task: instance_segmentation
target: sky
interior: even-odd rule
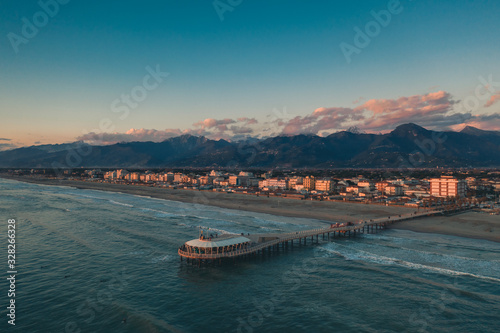
[[[423,0],[347,1],[263,1],[259,0],[173,1],[101,1],[54,0],[26,1],[2,0],[0,21],[0,150],[32,145],[65,143],[81,140],[94,144],[108,144],[125,141],[160,141],[183,134],[202,135],[216,139],[237,140],[248,137],[305,134],[324,135],[353,128],[370,133],[386,133],[401,124],[412,122],[434,130],[459,130],[468,125],[487,130],[500,130],[500,82],[498,26],[500,1],[427,1]]]

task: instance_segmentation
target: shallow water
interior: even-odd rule
[[[180,262],[176,252],[179,244],[197,237],[199,226],[222,232],[249,233],[303,230],[325,225],[330,222],[267,215],[116,193],[30,184],[0,179],[0,212],[3,234],[7,233],[7,218],[17,219],[16,327],[7,326],[6,310],[8,283],[1,278],[1,331],[24,332],[201,332],[272,332],[285,330],[289,332],[496,332],[500,322],[500,244],[486,241],[398,230],[387,230],[350,239],[345,238],[299,247],[281,254],[219,267],[194,267]]]

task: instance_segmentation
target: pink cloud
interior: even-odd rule
[[[358,128],[365,132],[387,132],[404,123],[415,123],[430,129],[454,129],[467,125],[490,130],[499,130],[500,113],[485,115],[473,115],[469,113],[463,113],[453,112],[453,107],[457,103],[448,92],[441,91],[425,94],[401,97],[396,99],[371,99],[356,107],[319,107],[306,116],[284,117],[272,120],[260,124],[255,118],[241,117],[234,119],[227,118],[223,119],[206,118],[193,124],[194,128],[182,130],[178,129],[157,130],[153,129],[137,129],[133,128],[124,133],[89,133],[77,138],[95,144],[110,144],[118,142],[145,141],[161,142],[169,138],[184,134],[188,134],[215,139],[235,140],[248,138],[249,136],[258,137],[305,134],[327,135],[334,132],[354,127]],[[491,98],[487,105],[491,105],[500,99],[500,93]]]
[[[444,91],[438,91],[438,92],[421,95],[417,95],[390,100],[384,99],[373,99],[354,109],[357,111],[366,111],[366,118],[364,123],[357,125],[366,130],[383,130],[388,128],[392,128],[403,123],[418,122],[426,118],[438,115],[443,115],[451,111],[453,106],[457,102],[452,99],[450,94]]]
[[[299,116],[287,121],[280,120],[277,124],[283,126],[282,134],[292,135],[302,133],[324,133],[346,129],[352,126],[356,126],[367,131],[385,131],[403,123],[413,122],[418,123],[425,122],[438,126],[440,122],[449,125],[450,121],[461,121],[471,115],[459,117],[449,114],[456,102],[448,92],[440,91],[426,94],[403,97],[396,99],[371,99],[356,108],[332,107],[328,108],[324,107],[317,108],[312,114],[303,117]]]
[[[225,125],[233,123],[237,122],[236,121],[232,119],[227,118],[225,119],[217,120],[213,118],[208,118],[204,120],[195,123],[192,125],[196,127],[207,128],[213,128],[221,125]]]
[[[257,124],[258,122],[255,118],[241,117],[242,118],[237,118],[238,123],[239,122],[243,122],[248,125]]]
[[[485,107],[489,107],[496,103],[496,102],[500,101],[500,92],[499,92],[496,94],[491,96],[487,103],[483,106]]]

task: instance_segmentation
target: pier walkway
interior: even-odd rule
[[[342,236],[347,237],[354,236],[359,233],[370,233],[379,229],[383,229],[389,224],[412,219],[445,214],[444,210],[430,210],[381,218],[338,224],[340,223],[332,224],[330,227],[284,233],[274,233],[243,235],[224,235],[223,239],[242,237],[246,238],[247,242],[242,246],[226,251],[219,252],[216,248],[208,248],[198,251],[184,245],[179,248],[178,253],[182,259],[186,258],[188,262],[196,260],[200,263],[202,262],[220,261],[221,259],[243,257],[273,251],[279,251],[280,247],[284,249],[294,245],[295,240],[297,245],[306,244],[308,237],[313,242],[315,236],[317,242],[320,235],[325,239]]]

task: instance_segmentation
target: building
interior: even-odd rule
[[[347,186],[345,192],[349,193],[353,193],[358,194],[359,192],[359,187],[357,186]]]
[[[374,189],[374,184],[372,182],[365,180],[361,180],[357,183],[358,187],[366,188],[368,190],[363,192],[368,192]]]
[[[334,181],[333,181],[330,179],[319,179],[315,181],[315,189],[316,191],[329,192],[333,191],[334,185]]]
[[[247,176],[243,176],[237,175],[239,176],[232,175],[230,176],[229,177],[229,182],[230,186],[247,186],[248,184],[249,177]]]
[[[124,179],[125,177],[129,172],[127,170],[121,169],[116,171],[116,178],[119,179]]]
[[[385,181],[380,181],[382,182],[377,182],[376,185],[377,191],[381,193],[385,193],[385,189],[389,184],[389,182]]]
[[[303,177],[294,177],[290,179],[289,180],[289,188],[292,189],[296,190],[300,190],[304,187],[303,184]]]
[[[239,177],[235,175],[231,175],[230,177],[229,175],[229,185],[234,186],[240,186],[240,181]]]
[[[172,173],[164,173],[158,176],[158,181],[166,182],[171,183],[174,181],[174,174]]]
[[[430,195],[437,197],[466,197],[466,184],[464,180],[459,180],[454,177],[450,176],[443,176],[440,178],[434,178],[430,180]]]
[[[308,190],[314,190],[315,188],[315,180],[314,176],[308,176],[304,178],[303,181],[304,188]]]
[[[288,180],[284,179],[272,178],[268,179],[267,179],[259,181],[259,188],[267,188],[272,190],[277,189],[281,189],[285,190],[288,189]]]
[[[110,180],[117,179],[117,172],[115,171],[109,171],[104,174],[104,179]]]
[[[209,176],[214,177],[219,177],[223,176],[223,173],[219,171],[212,170],[209,175]]]
[[[200,176],[199,179],[200,185],[212,185],[213,183],[214,177],[210,176]]]
[[[175,173],[174,176],[174,180],[172,180],[176,183],[182,183],[184,179],[187,176],[182,173]]]
[[[207,255],[231,255],[231,252],[241,251],[250,247],[252,243],[250,239],[242,236],[226,235],[218,235],[209,230],[204,233],[206,234],[201,234],[199,238],[187,242],[179,248],[178,252],[182,257],[191,258],[204,258],[204,256],[211,258]]]
[[[242,171],[237,175],[243,177],[247,177],[251,178],[255,176],[253,174],[252,172],[248,172]]]
[[[404,195],[404,191],[402,186],[398,185],[389,185],[385,187],[385,194],[389,195],[390,196],[400,196]]]
[[[139,181],[140,179],[140,174],[137,172],[133,172],[131,173],[130,173],[125,176],[125,180],[130,181]]]

